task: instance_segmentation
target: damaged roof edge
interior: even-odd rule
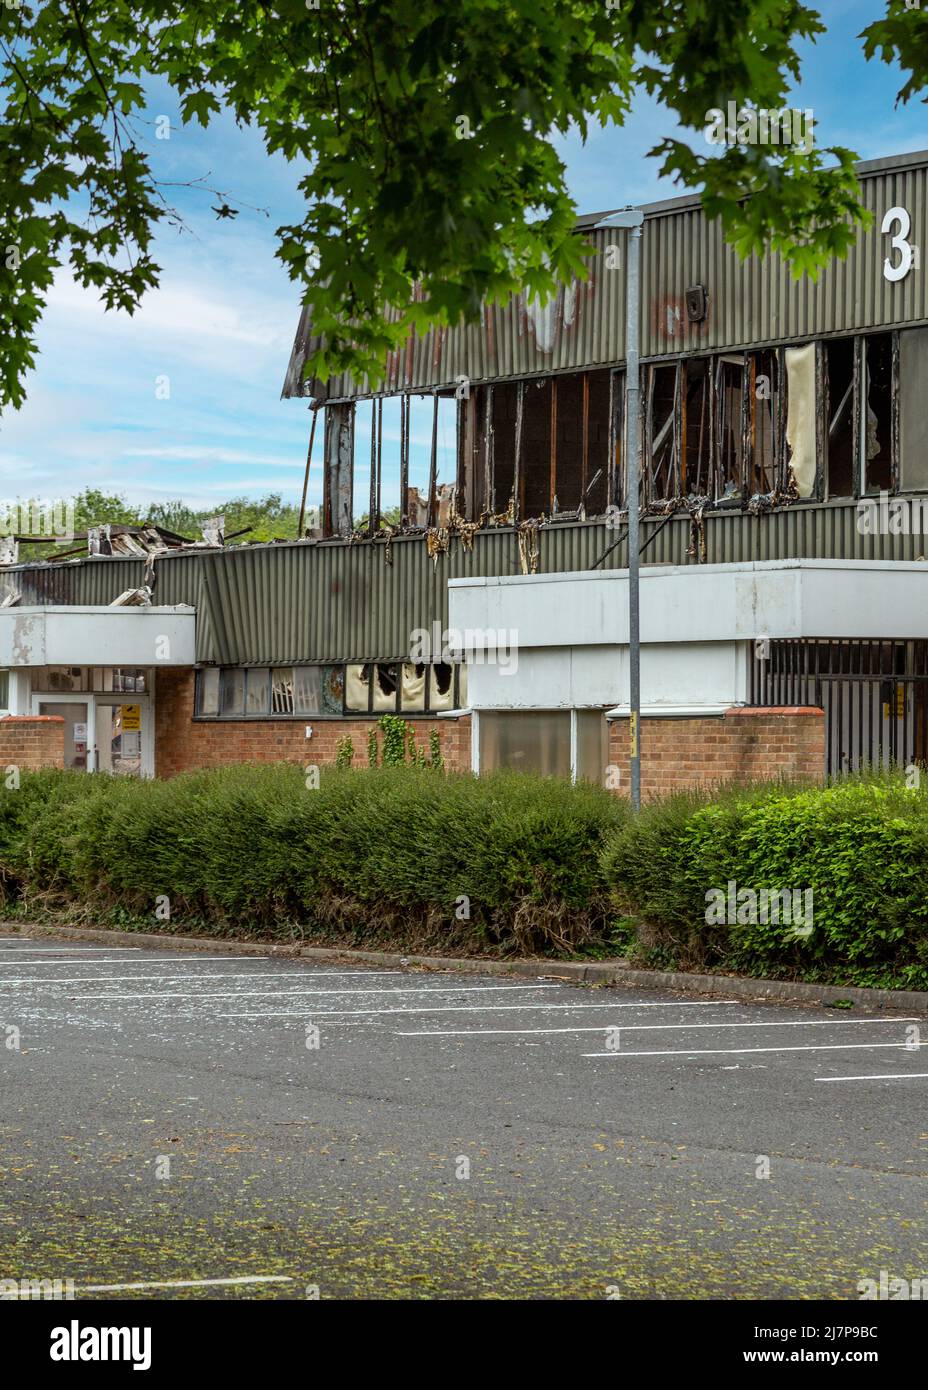
[[[509,305],[485,309],[483,323],[430,330],[420,338],[413,335],[405,347],[389,355],[385,383],[375,392],[366,381],[357,386],[347,374],[335,374],[327,383],[303,378],[303,366],[314,344],[311,304],[302,307],[280,397],[303,399],[311,406],[385,396],[453,389],[463,374],[474,384],[620,364],[624,361],[624,294],[618,306],[610,304],[587,304],[578,322],[581,332],[572,334],[573,324],[556,325],[557,345],[553,353],[538,346],[535,326],[519,295]],[[928,166],[928,149],[858,162],[855,171],[863,181],[906,175]],[[640,205],[649,223],[701,209],[701,195],[693,193]],[[665,280],[668,264],[683,266],[681,235],[672,222],[662,261]],[[556,321],[565,317],[565,294],[577,295],[566,287],[542,310]],[[762,303],[784,298],[773,282],[778,269],[766,267]],[[590,233],[613,209],[578,216],[576,228]],[[650,356],[675,350],[672,346],[657,348],[646,342],[642,349]],[[803,329],[801,336],[821,336],[832,329]],[[706,246],[698,259],[717,258],[716,249]],[[759,333],[758,341],[773,341],[778,335]],[[642,331],[654,337],[654,328],[646,319]],[[741,337],[724,346],[739,346]],[[591,280],[580,289],[590,291]],[[642,273],[649,278],[647,261]]]

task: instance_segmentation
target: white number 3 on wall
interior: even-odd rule
[[[898,230],[891,238],[891,248],[900,257],[895,265],[890,257],[886,257],[883,264],[883,277],[890,282],[902,280],[913,267],[919,268],[919,249],[907,240],[911,229],[911,220],[908,210],[902,207],[892,207],[885,213],[881,226],[881,232],[885,234],[890,231],[894,223],[898,223]]]

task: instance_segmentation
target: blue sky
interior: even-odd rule
[[[207,130],[175,128],[169,140],[150,140],[159,179],[181,182],[209,174],[207,181],[271,215],[243,209],[235,221],[218,221],[210,208],[216,198],[189,189],[167,190],[188,223],[184,235],[164,225],[156,241],[162,281],[135,316],[102,313],[94,293],[82,291],[63,273],[54,287],[39,337],[41,354],[28,383],[29,399],[20,412],[9,412],[0,425],[0,491],[5,496],[64,497],[89,487],[122,494],[137,504],[181,498],[197,507],[211,507],[231,495],[279,493],[299,501],[310,420],[305,403],[278,399],[298,314],[297,296],[274,255],[276,226],[299,217],[296,170],[279,158],[267,159],[259,137],[223,119]],[[883,10],[879,0],[820,5],[829,33],[804,50],[803,80],[792,103],[814,111],[817,144],[845,144],[865,159],[928,147],[928,122],[923,104],[893,107],[900,75],[882,63],[864,63],[856,34]],[[572,192],[581,212],[676,195],[683,190],[658,178],[656,161],[645,159],[647,150],[675,128],[671,116],[641,97],[624,129],[596,130],[584,146],[577,137],[560,142]],[[413,482],[423,473],[430,424],[424,411],[414,416]],[[153,94],[150,116],[166,115],[178,126],[177,104],[167,91]],[[449,411],[442,419],[443,456],[449,463],[454,434]],[[319,504],[318,432],[310,504]],[[170,398],[158,399],[156,381],[168,377]],[[364,448],[366,418],[359,423],[360,448]]]

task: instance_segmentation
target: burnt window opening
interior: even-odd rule
[[[522,421],[522,466],[520,470],[520,515],[531,519],[551,512],[550,475],[553,381],[549,379],[525,382]]]
[[[610,417],[610,403],[612,391],[609,372],[595,372],[584,375],[585,396],[583,424],[583,491],[581,502],[586,515],[604,515],[609,502],[610,461],[609,457],[612,428]]]
[[[712,410],[711,363],[705,358],[683,362],[683,395],[681,461],[681,494],[689,496],[707,496],[711,489],[711,466],[712,460],[711,437]]]
[[[865,418],[861,423],[863,466],[863,492],[876,492],[891,489],[893,480],[893,341],[891,332],[866,336],[862,340],[861,365],[861,377],[863,384],[863,398],[866,403]]]
[[[507,509],[514,492],[516,481],[516,430],[520,391],[518,382],[494,383],[492,394],[493,455],[492,494],[490,510],[495,513],[504,513]]]
[[[825,373],[827,472],[827,494],[829,498],[850,497],[892,489],[894,482],[896,393],[894,389],[896,351],[892,332],[829,341],[824,344]]]
[[[855,496],[857,441],[856,436],[855,341],[849,338],[829,341],[825,345],[826,405],[827,491],[829,498]]]
[[[778,352],[774,348],[748,354],[748,417],[750,470],[747,488],[748,495],[769,495],[776,490],[779,477],[780,441],[782,411],[781,390],[781,366]]]
[[[461,708],[466,704],[466,667],[461,664],[394,662],[263,668],[202,668],[196,672],[195,711],[196,719],[240,720],[299,719],[309,715],[325,718],[355,718],[362,715],[376,719],[380,714],[398,711],[411,715],[439,714]]]
[[[550,516],[604,515],[615,489],[615,461],[610,459],[611,440],[616,443],[617,386],[614,372],[606,369],[543,379],[494,383],[473,388],[468,400],[461,402],[459,433],[460,451],[459,492],[464,498],[469,520],[487,514],[503,516],[512,504],[516,520]]]
[[[715,367],[717,435],[717,468],[716,489],[718,501],[742,497],[744,485],[743,454],[744,444],[744,401],[746,377],[744,354],[725,354],[717,359]]]
[[[557,404],[556,426],[555,430],[556,452],[553,462],[553,494],[551,513],[578,511],[584,489],[583,466],[583,403],[585,378],[571,375],[558,378],[556,382]]]
[[[659,364],[648,367],[647,377],[645,445],[645,500],[667,499],[679,495],[677,459],[677,422],[679,415],[679,364]]]

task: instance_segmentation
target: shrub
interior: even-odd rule
[[[608,837],[601,861],[617,909],[639,917],[638,957],[658,964],[730,970],[748,974],[813,979],[891,987],[928,988],[928,903],[923,886],[928,865],[928,795],[907,788],[897,776],[853,778],[825,788],[767,786],[716,797],[675,797],[648,807]],[[726,891],[729,883],[756,890],[812,892],[814,923],[809,937],[799,938],[788,923],[759,920],[707,926],[707,893],[714,888]]]
[[[0,795],[0,866],[8,894],[86,916],[109,912],[152,930],[166,926],[154,917],[157,898],[167,894],[171,905],[170,930],[281,936],[315,933],[362,943],[384,940],[467,951],[572,951],[605,938],[610,913],[599,857],[606,834],[626,816],[624,805],[597,788],[509,773],[479,778],[457,772],[436,779],[429,767],[385,767],[360,771],[323,769],[317,790],[308,788],[299,767],[233,766],[150,783],[66,773],[23,774],[21,790]],[[470,902],[470,919],[459,922],[454,909],[463,894]]]

